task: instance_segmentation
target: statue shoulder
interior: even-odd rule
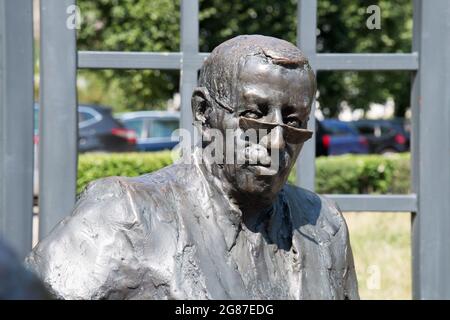
[[[173,165],[164,168],[155,172],[134,177],[114,176],[98,179],[89,183],[80,195],[78,199],[72,215],[92,215],[101,214],[102,219],[125,223],[147,218],[163,207],[163,202],[167,201],[173,188],[177,183],[177,167]],[[91,209],[108,207],[108,210],[93,210]],[[86,206],[90,207],[90,210],[85,210]]]
[[[161,251],[158,248],[163,246],[169,252],[176,244],[176,226],[157,217],[157,202],[145,190],[145,185],[139,178],[111,177],[97,180],[89,184],[81,194],[71,215],[60,222],[33,250],[26,260],[27,265],[40,276],[52,293],[58,298],[71,299],[93,299],[112,298],[121,299],[140,292],[131,288],[138,288],[147,281],[159,281],[160,274],[149,272],[150,264],[147,257],[152,258],[157,265],[158,259],[151,254]]]
[[[140,212],[135,212],[133,204],[137,199],[135,178],[113,176],[96,180],[89,183],[79,196],[72,213],[66,220],[79,219],[100,220],[104,223],[114,223],[125,224],[136,223]]]

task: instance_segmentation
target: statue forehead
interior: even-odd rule
[[[233,38],[222,43],[214,49],[204,63],[201,72],[205,79],[210,79],[215,76],[233,75],[237,70],[237,66],[245,59],[250,56],[259,56],[271,61],[275,64],[285,66],[301,66],[309,63],[307,59],[297,47],[287,41],[271,37],[256,35],[246,35]],[[222,81],[227,80],[222,77]]]
[[[237,78],[237,84],[234,93],[241,104],[241,98],[264,98],[269,99],[274,102],[279,102],[284,104],[297,105],[302,106],[303,104],[308,105],[311,98],[310,96],[314,86],[309,75],[310,69],[305,65],[294,68],[289,68],[267,61],[264,57],[254,56],[249,56],[240,67]]]
[[[236,37],[224,42],[213,50],[212,55],[225,56],[234,56],[238,58],[244,57],[250,55],[260,55],[272,59],[274,63],[282,65],[285,64],[295,64],[299,65],[307,63],[307,59],[299,49],[291,43],[281,39],[259,35],[245,35]],[[233,59],[231,59],[225,62],[232,62]]]
[[[307,77],[303,77],[303,82],[307,81],[311,81],[311,86],[307,85],[307,87],[315,87],[315,77],[309,73],[312,72],[307,59],[300,50],[294,45],[284,40],[260,35],[246,35],[236,37],[224,42],[215,48],[203,64],[200,74],[199,85],[207,88],[211,95],[225,104],[230,105],[238,103],[239,89],[242,82],[240,76],[245,69],[248,62],[255,65],[261,62],[259,68],[265,68],[270,67],[270,69],[266,69],[266,77],[268,71],[272,78],[294,77],[298,71],[306,70]],[[261,72],[259,79],[265,77]],[[258,81],[257,76],[254,81],[255,85]]]
[[[239,65],[236,79],[241,82],[250,83],[254,83],[256,84],[261,82],[277,84],[286,86],[298,83],[299,81],[309,70],[305,65],[292,68],[288,68],[284,66],[276,64],[262,56],[247,56]]]

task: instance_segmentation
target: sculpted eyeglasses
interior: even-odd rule
[[[274,123],[266,122],[261,120],[248,118],[239,115],[239,127],[243,130],[253,129],[257,130],[260,129],[264,129],[269,131],[278,126],[282,127],[285,138],[288,143],[295,144],[300,144],[305,142],[311,138],[313,134],[313,131],[306,129],[293,127],[285,124]],[[213,96],[214,101],[221,107],[231,113],[234,113],[234,109],[228,106],[218,99]]]

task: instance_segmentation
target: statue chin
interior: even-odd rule
[[[234,197],[242,201],[246,202],[249,200],[256,201],[263,206],[269,205],[275,198],[278,192],[281,190],[287,179],[287,174],[280,171],[273,175],[263,175],[255,173],[256,168],[243,166],[244,167],[235,168],[231,171],[225,172],[225,175],[228,179],[234,191]]]
[[[276,166],[274,165],[247,164],[227,164],[221,167],[219,175],[224,175],[228,182],[234,189],[249,193],[263,193],[272,192],[275,194],[281,189],[286,182],[291,167],[292,159],[291,155],[286,151],[281,154],[279,162]]]

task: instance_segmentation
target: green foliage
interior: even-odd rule
[[[160,0],[156,1],[138,0],[102,0],[98,1],[78,0],[83,18],[81,29],[78,34],[78,47],[83,50],[179,51],[180,32],[179,0]],[[412,32],[412,1],[366,0],[318,0],[318,52],[350,52],[355,53],[368,52],[379,53],[410,52]],[[236,35],[256,33],[278,37],[296,43],[296,0],[275,1],[271,0],[228,1],[212,0],[200,0],[200,51],[209,52],[220,43]],[[326,116],[335,116],[339,111],[340,102],[346,101],[353,107],[368,109],[370,102],[383,102],[391,96],[396,102],[396,115],[401,116],[409,105],[410,79],[408,72],[320,72],[318,76],[319,102]],[[80,102],[95,102],[113,105],[116,110],[130,110],[163,108],[166,100],[178,89],[179,76],[177,72],[105,70],[95,72],[94,77],[100,78],[101,84],[92,79],[92,71],[87,71],[89,86],[81,93]],[[381,30],[369,30],[366,26],[366,21],[369,16],[366,12],[366,7],[377,3],[381,9]]]
[[[180,40],[179,33],[180,16],[179,0],[160,0],[156,1],[138,0],[102,0],[98,1],[84,0],[78,0],[77,3],[81,9],[82,23],[78,35],[77,43],[79,50],[120,51],[141,51],[174,52],[179,51]],[[171,98],[174,92],[178,91],[179,71],[141,70],[137,71],[121,70],[101,70],[99,71],[81,71],[80,75],[88,82],[87,87],[80,90],[79,102],[86,102],[104,104],[112,106],[115,111],[153,109],[165,109],[167,99]]]
[[[243,1],[235,0],[230,1],[210,0],[200,0],[200,50],[204,52],[210,52],[215,47],[224,41],[235,36],[245,34],[260,34],[277,37],[295,43],[296,41],[296,14],[297,0],[278,1],[258,0]]]
[[[408,193],[410,184],[409,173],[409,154],[396,154],[391,156],[369,155],[350,155],[327,157],[321,157],[316,160],[316,191],[320,193],[347,193],[351,194],[364,193]],[[79,158],[77,188],[78,193],[91,181],[102,177],[113,176],[136,176],[156,171],[172,163],[171,152],[163,152],[135,153],[119,153],[115,154],[95,153],[81,154]],[[295,180],[295,174],[293,171],[288,179],[292,184]]]
[[[172,162],[171,154],[168,150],[163,152],[141,153],[118,153],[114,154],[100,153],[88,153],[79,155],[78,168],[77,189],[77,193],[80,193],[89,182],[103,177],[114,176],[127,176],[131,177],[153,172],[171,164]]]
[[[317,51],[325,53],[335,52],[342,53],[379,53],[410,52],[412,33],[412,0],[389,1],[318,0],[318,28]],[[201,0],[200,31],[201,49],[207,53],[220,43],[235,35],[257,33],[278,37],[296,44],[296,15],[297,1],[269,1],[265,0],[237,1]],[[410,76],[408,72],[320,72],[318,76],[319,102],[326,116],[337,116],[341,102],[345,101],[351,106],[367,110],[371,102],[383,103],[390,97],[395,99],[397,116],[403,116],[409,104],[410,94]],[[381,30],[369,30],[366,25],[366,21],[369,16],[366,12],[366,7],[377,3],[381,10]]]
[[[409,162],[409,154],[396,154],[391,156],[371,155],[348,155],[329,157],[319,157],[316,162],[316,190],[320,193],[346,193],[350,194],[367,193],[385,194],[386,193],[405,193],[409,192],[410,179],[409,176],[410,167]]]
[[[318,0],[318,27],[320,31],[318,38],[318,52],[328,53],[332,52],[343,53],[388,53],[411,52],[412,34],[412,0],[389,1],[383,0],[376,1],[370,0],[353,1],[353,0],[328,1]],[[328,116],[336,116],[338,112],[341,101],[346,101],[350,106],[367,109],[371,102],[383,103],[389,98],[393,98],[396,104],[396,116],[403,116],[410,102],[410,72],[379,72],[318,72],[318,82],[320,94],[319,101],[324,113]],[[366,13],[366,8],[374,4],[379,5],[381,14],[381,30],[371,30],[366,27],[366,20],[370,15]]]

